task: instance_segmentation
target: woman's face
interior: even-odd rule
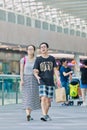
[[[35,51],[33,46],[29,46],[27,50],[29,56],[30,55],[34,55],[34,53]]]

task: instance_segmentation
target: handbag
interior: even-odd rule
[[[61,102],[65,102],[66,100],[66,95],[65,88],[64,87],[60,87],[60,88],[55,89],[55,99],[57,103]]]

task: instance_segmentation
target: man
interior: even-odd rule
[[[87,60],[84,60],[83,64],[80,70],[81,72],[81,78],[80,85],[82,96],[83,104],[82,102],[81,106],[87,106],[86,99],[87,85]]]
[[[40,47],[41,56],[36,58],[36,60],[34,66],[34,74],[37,80],[38,80],[39,86],[39,95],[41,99],[41,105],[43,117],[42,115],[41,119],[42,121],[46,121],[51,120],[51,119],[48,114],[49,109],[51,101],[52,97],[53,99],[54,83],[54,77],[53,79],[54,74],[55,74],[58,84],[60,83],[59,80],[57,67],[55,59],[53,56],[48,55],[48,51],[49,45],[46,43],[44,42],[40,44],[39,49]]]
[[[60,79],[62,87],[64,87],[66,91],[66,103],[62,104],[65,105],[69,105],[68,99],[69,91],[69,77],[71,81],[72,79],[72,71],[71,70],[67,65],[68,62],[67,61],[65,58],[62,58],[61,61],[62,67],[61,65],[60,72]]]

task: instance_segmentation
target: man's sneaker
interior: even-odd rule
[[[51,121],[52,119],[48,116],[50,115],[46,115],[47,121]]]
[[[40,120],[45,121],[51,121],[51,117],[50,119],[49,115],[46,115],[40,118],[42,119]]]
[[[46,116],[42,116],[44,117],[41,117],[42,122],[43,121],[47,121],[47,120]]]

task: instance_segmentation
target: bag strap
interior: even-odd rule
[[[26,62],[26,57],[24,57],[24,66]]]

